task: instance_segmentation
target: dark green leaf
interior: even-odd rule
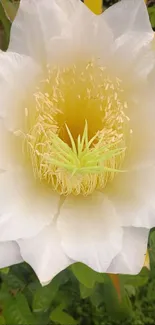
[[[23,289],[25,285],[25,283],[15,275],[13,273],[9,272],[8,274],[4,274],[3,272],[2,277],[2,278],[4,282],[5,283],[6,283],[9,289]]]
[[[40,285],[34,296],[33,305],[33,310],[36,312],[46,311],[50,306],[61,284],[65,283],[67,280],[67,272],[62,272],[54,278],[48,286],[43,287]]]

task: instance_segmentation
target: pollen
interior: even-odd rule
[[[33,104],[26,106],[25,111],[26,130],[23,145],[24,153],[29,160],[33,171],[34,178],[40,182],[46,183],[61,195],[82,195],[86,196],[92,193],[96,189],[100,190],[105,189],[108,183],[112,181],[117,173],[122,171],[122,167],[126,153],[127,145],[127,139],[130,133],[129,124],[129,119],[127,115],[128,104],[125,98],[122,82],[119,78],[110,76],[106,67],[102,67],[99,63],[97,59],[92,59],[88,62],[78,62],[67,67],[57,66],[51,68],[47,66],[46,76],[40,83],[33,96]]]

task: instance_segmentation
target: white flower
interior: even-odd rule
[[[75,261],[83,262],[98,272],[125,273],[135,274],[139,272],[144,262],[147,245],[149,229],[155,225],[155,165],[155,152],[154,148],[155,132],[154,122],[155,114],[155,97],[152,90],[154,83],[154,55],[151,48],[151,43],[154,36],[150,24],[146,8],[143,0],[123,0],[109,9],[99,16],[94,15],[80,0],[21,0],[20,8],[12,27],[9,51],[0,53],[0,80],[1,84],[0,109],[0,171],[0,268],[25,260],[32,266],[42,283],[47,283],[59,272]]]

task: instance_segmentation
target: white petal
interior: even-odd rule
[[[46,225],[50,224],[56,214],[57,214],[59,201],[59,196],[55,194],[51,191],[46,191],[38,189],[40,188],[33,187],[33,184],[25,174],[25,178],[17,169],[17,172],[7,172],[0,174],[0,241],[13,240],[34,236],[43,229]]]
[[[29,55],[43,62],[46,58],[46,52],[49,40],[53,37],[60,35],[65,24],[68,23],[67,16],[54,0],[21,0],[20,6],[16,17],[12,27],[11,33],[11,37],[10,41],[9,50],[24,54]]]
[[[6,170],[8,167],[9,162],[12,160],[11,149],[11,145],[10,147],[11,141],[11,137],[8,131],[5,127],[2,122],[2,120],[0,120],[0,170]]]
[[[152,36],[152,30],[146,6],[144,1],[142,0],[123,0],[112,6],[103,13],[103,16],[105,20],[109,26],[112,30],[115,37],[116,38],[120,37],[120,36],[130,32],[142,33],[144,38],[144,39],[150,37],[151,34]]]
[[[80,198],[66,198],[66,199],[60,210],[60,214],[57,221],[62,240],[62,245],[66,254],[73,260],[83,262],[95,270],[101,272],[105,272],[110,264],[112,260],[121,249],[122,241],[122,230],[119,226],[119,221],[113,207],[104,195],[100,193],[97,193],[90,197]]]
[[[113,204],[118,215],[121,221],[120,221],[122,226],[134,226],[150,228],[155,226],[155,213],[152,212],[155,211],[155,205],[153,200],[155,192],[155,184],[153,184],[153,180],[151,183],[151,172],[149,176],[149,169],[142,169],[138,171],[130,171],[123,174],[125,175],[117,175],[113,182],[108,186],[110,187],[106,189],[106,193],[109,199]],[[152,170],[153,172],[153,168],[149,168]],[[155,171],[154,174],[155,177]]]
[[[154,37],[154,33],[151,26],[146,6],[143,0],[123,0],[111,7],[103,13],[103,18],[106,23],[113,33],[114,38],[113,47],[114,59],[109,61],[109,66],[121,79],[130,80],[130,85],[134,84],[133,85],[133,91],[135,82],[140,83],[142,82],[142,76],[146,81],[147,74],[152,68],[154,64],[154,56],[150,45]]]
[[[61,0],[55,0],[55,1],[65,13],[67,15],[68,19],[73,15],[77,12],[76,11],[80,9],[81,7],[83,10],[83,5],[81,1],[79,0],[65,0],[67,1]]]
[[[128,228],[124,228],[122,251],[114,258],[108,270],[109,273],[113,273],[132,274],[138,274],[143,266],[144,264],[145,256],[147,249],[149,230],[148,230],[144,228],[138,228],[130,227]]]
[[[61,5],[64,8],[65,12],[68,11],[69,20],[69,24],[64,26],[63,31],[61,37],[52,38],[49,44],[49,55],[52,61],[56,59],[56,63],[59,63],[61,61],[65,62],[72,59],[75,64],[75,58],[77,58],[77,55],[81,55],[82,58],[86,57],[87,60],[94,55],[96,57],[101,57],[102,55],[102,60],[108,57],[109,59],[109,52],[111,48],[112,44],[113,36],[111,31],[101,16],[96,16],[79,0],[76,1],[72,0],[62,1],[64,0],[57,0]]]
[[[0,51],[0,85],[1,89],[0,106],[0,117],[4,118],[6,123],[11,130],[17,127],[21,126],[21,121],[20,119],[23,113],[24,108],[25,108],[24,104],[23,104],[28,95],[30,90],[34,89],[34,85],[36,82],[37,78],[40,73],[40,69],[38,65],[29,57],[15,53],[9,52],[4,52]]]
[[[9,241],[11,242],[6,242],[0,243],[0,268],[8,267],[8,266],[16,264],[22,262],[23,260],[20,254],[20,252],[18,244],[15,242],[13,242]]]
[[[155,227],[155,166],[153,166],[143,171],[143,175],[144,179],[143,184],[141,184],[139,191],[141,192],[142,198],[142,205],[144,208],[144,204],[146,206],[145,211],[145,213],[140,214],[137,214],[132,223],[133,226],[138,227],[145,227],[149,229],[150,229],[153,227]]]
[[[122,220],[122,225],[127,226],[135,226],[147,228],[155,227],[155,206],[154,202],[155,192],[155,170],[154,166],[155,158],[155,152],[152,145],[155,141],[155,130],[154,125],[155,115],[153,106],[149,102],[148,94],[144,91],[144,94],[141,95],[141,99],[138,99],[138,104],[130,107],[129,115],[131,118],[133,133],[125,159],[122,169],[127,170],[123,173],[118,173],[111,184],[105,189],[105,191],[109,198],[113,203],[118,214]],[[144,130],[144,124],[145,126],[145,133]],[[141,102],[142,98],[143,102]]]
[[[69,259],[65,254],[62,249],[58,232],[56,228],[55,224],[52,224],[46,227],[35,237],[23,240],[18,241],[20,248],[21,254],[24,260],[29,263],[36,273],[41,283],[44,285],[50,282],[52,278],[72,263]]]

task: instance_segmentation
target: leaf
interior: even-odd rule
[[[2,273],[7,274],[9,273],[9,267],[4,268],[0,269],[1,274]]]
[[[91,302],[95,307],[99,307],[102,303],[103,306],[104,300],[104,284],[96,284],[96,285],[93,290],[90,298]]]
[[[123,281],[121,281],[121,277],[118,275],[109,274],[108,276],[106,273],[105,277],[104,290],[104,299],[106,306],[106,308],[110,316],[114,319],[123,320],[132,316],[132,308],[131,303],[127,294],[125,290]]]
[[[93,288],[96,282],[100,282],[100,283],[104,282],[104,279],[103,274],[96,272],[90,268],[86,265],[81,263],[74,263],[71,268],[73,273],[79,282],[83,284],[85,287],[89,288]]]
[[[8,274],[4,273],[2,274],[2,278],[3,280],[7,285],[10,289],[23,289],[25,285],[25,283],[15,275],[14,274],[9,272]]]
[[[44,287],[43,287],[40,285],[34,296],[33,305],[33,311],[38,312],[45,311],[50,307],[51,303],[55,297],[60,285],[64,284],[68,279],[68,277],[67,272],[62,272],[56,276],[51,282],[50,284]]]
[[[80,284],[80,294],[82,299],[84,299],[88,297],[92,294],[93,289],[91,288],[89,288],[85,286],[81,283]]]
[[[153,263],[154,265],[155,261],[155,228],[153,228],[150,233],[149,240],[149,248],[148,250],[149,252],[151,265]]]
[[[4,39],[2,41],[2,46],[4,50],[6,50],[9,42],[10,34],[11,23],[7,17],[3,6],[1,2],[0,3],[0,20],[3,26],[4,30]]]
[[[74,325],[78,324],[78,321],[76,320],[70,315],[62,310],[63,305],[61,305],[57,307],[51,312],[50,317],[50,318],[52,321],[61,325]]]
[[[122,281],[123,281],[124,285],[131,285],[135,287],[135,288],[137,287],[141,287],[145,285],[146,284],[147,284],[149,277],[149,271],[146,269],[144,267],[138,275],[122,275],[120,276]]]
[[[26,298],[30,306],[31,304],[32,306],[34,296],[36,292],[40,287],[40,283],[36,281],[34,282],[32,282],[25,286],[24,290],[22,291]]]
[[[5,325],[6,324],[5,319],[1,314],[0,316],[0,325]]]
[[[154,29],[155,25],[155,6],[150,6],[152,7],[148,7],[148,11],[150,19],[151,24]]]
[[[125,285],[125,288],[128,293],[129,297],[135,296],[136,294],[136,290],[134,286],[130,285]]]
[[[13,3],[8,0],[1,0],[2,5],[4,9],[6,15],[8,19],[9,19],[12,23],[16,15],[19,5],[19,1],[17,1],[13,2]]]
[[[16,325],[21,324],[19,325],[24,325],[29,324],[29,325],[33,324],[37,324],[36,323],[35,319],[29,307],[26,299],[23,294],[20,293],[15,296],[16,297],[11,297],[4,306],[4,311],[3,311],[6,322],[6,324]]]

